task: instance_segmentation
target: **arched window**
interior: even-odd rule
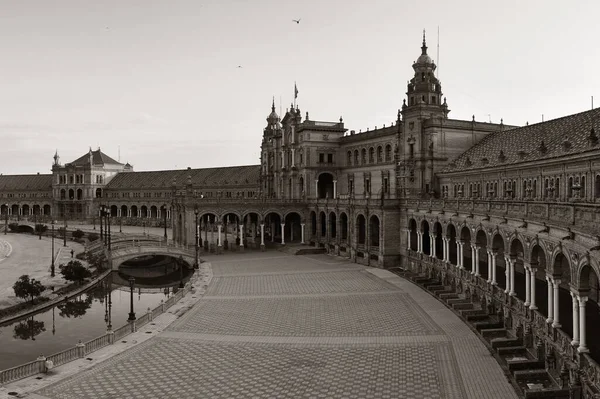
[[[359,165],[359,152],[360,151],[356,150],[354,152],[354,163],[355,165]]]
[[[380,146],[378,146],[377,149],[377,161],[378,163],[383,162],[383,148]]]
[[[385,148],[385,161],[387,162],[391,161],[391,146],[389,143]]]
[[[373,147],[370,147],[369,150],[369,163],[373,163],[375,162],[375,158],[374,157],[375,151]]]
[[[581,183],[580,196],[581,198],[585,198],[586,196],[586,191],[585,176],[582,176],[581,179]]]
[[[569,177],[568,181],[567,194],[568,192],[567,197],[570,198],[571,198],[573,194],[573,178],[571,177]]]
[[[347,166],[351,166],[352,164],[352,153],[353,152],[349,151],[347,153]]]
[[[361,151],[361,164],[363,164],[363,165],[367,163],[367,153],[366,149],[363,148]]]
[[[600,175],[596,175],[595,178],[594,189],[595,187],[595,196],[596,198],[600,198]]]

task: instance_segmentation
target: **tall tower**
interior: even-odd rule
[[[273,100],[271,112],[266,119],[267,125],[263,131],[263,139],[261,145],[261,155],[260,192],[266,197],[276,196],[277,190],[278,174],[280,165],[280,158],[277,153],[281,150],[282,128],[280,119],[275,110],[274,98]]]
[[[423,195],[433,191],[433,161],[435,150],[431,134],[427,134],[423,126],[425,121],[429,119],[446,119],[449,111],[446,101],[442,93],[441,85],[435,74],[436,65],[427,52],[425,32],[423,30],[423,40],[421,48],[421,54],[412,66],[414,71],[414,75],[407,85],[407,97],[402,104],[403,128],[399,141],[403,149],[401,157],[401,169],[398,174],[404,178],[400,184],[404,191],[403,195]]]

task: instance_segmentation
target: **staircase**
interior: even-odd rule
[[[478,334],[499,363],[507,372],[519,395],[524,398],[546,398],[569,399],[569,390],[560,388],[558,382],[546,371],[544,358],[539,360],[533,348],[527,348],[524,344],[522,339],[512,335],[511,331],[504,326],[504,321],[494,314],[488,314],[487,310],[481,308],[481,303],[473,301],[462,293],[457,293],[449,286],[444,286],[440,280],[429,278],[398,267],[387,269],[397,275],[403,277],[424,289],[437,298],[453,311]]]

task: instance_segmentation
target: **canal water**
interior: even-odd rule
[[[143,262],[139,260],[125,265],[97,285],[79,296],[45,311],[0,327],[0,371],[32,361],[41,355],[48,356],[75,346],[80,341],[85,342],[104,335],[110,322],[113,330],[127,324],[130,308],[131,291],[129,285],[129,277],[134,277],[134,311],[138,317],[145,313],[148,308],[154,309],[162,300],[166,300],[177,292],[180,282],[188,281],[193,271],[179,266],[170,258],[158,260]],[[144,267],[142,263],[152,265]]]

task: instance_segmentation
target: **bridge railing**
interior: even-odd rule
[[[149,309],[135,321],[129,323],[113,331],[107,331],[104,335],[83,343],[81,341],[75,346],[54,354],[46,358],[43,354],[35,360],[24,364],[0,371],[0,385],[3,385],[42,373],[47,373],[49,364],[47,361],[51,361],[55,367],[75,360],[83,358],[89,354],[106,346],[113,344],[131,333],[136,331],[138,327],[145,325],[161,314],[165,312],[191,291],[194,283],[198,278],[198,272],[196,272],[183,288],[165,302],[161,301],[159,305],[153,309]]]

